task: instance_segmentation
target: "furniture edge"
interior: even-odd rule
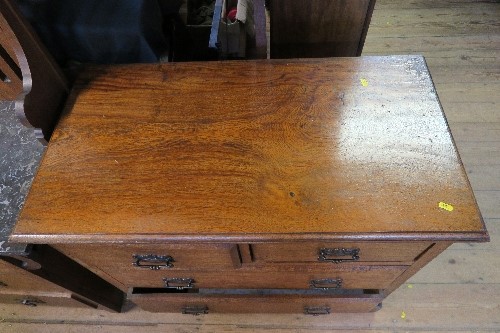
[[[235,233],[227,234],[222,233],[214,234],[92,234],[12,234],[9,239],[12,243],[52,244],[63,243],[152,243],[171,242],[178,243],[195,241],[200,242],[212,243],[216,242],[233,243],[256,243],[298,241],[377,241],[381,242],[390,241],[408,241],[457,242],[490,242],[490,237],[486,229],[480,231],[452,232],[419,232],[349,233],[312,233],[290,234],[283,233],[277,234],[239,234]]]

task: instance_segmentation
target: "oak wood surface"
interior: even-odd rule
[[[94,273],[86,269],[70,258],[65,256],[53,248],[47,245],[34,245],[25,259],[31,265],[26,268],[33,274],[41,278],[51,282],[98,304],[106,309],[117,312],[121,311],[125,296],[123,292]],[[10,257],[2,260],[11,261]],[[94,255],[100,255],[98,252]]]
[[[418,256],[427,248],[432,244],[429,242],[369,242],[347,243],[343,242],[335,243],[320,243],[311,241],[306,243],[290,243],[268,244],[252,244],[252,251],[255,261],[274,262],[318,262],[318,258],[320,249],[359,249],[359,259],[351,263],[356,264],[362,262],[407,262],[411,263]],[[337,257],[340,259],[350,259],[349,256]]]
[[[365,333],[398,332],[445,333],[468,332],[494,332],[500,330],[498,318],[500,293],[500,264],[498,260],[500,247],[500,187],[488,190],[474,190],[491,237],[491,243],[463,243],[453,245],[424,268],[407,283],[389,296],[381,310],[375,313],[347,314],[313,317],[301,315],[253,314],[233,314],[198,316],[146,312],[135,306],[126,313],[116,314],[92,310],[40,306],[35,309],[19,305],[0,305],[0,331],[7,333],[30,332],[42,333],[91,332],[191,332],[271,332],[275,333],[302,332],[361,332]],[[440,83],[455,81],[457,89],[440,98],[466,168],[470,165],[500,165],[499,145],[500,136],[480,136],[488,130],[484,125],[500,121],[496,118],[500,94],[481,94],[482,99],[465,103],[462,95],[471,80],[485,79],[492,83],[499,78],[498,56],[480,53],[485,49],[500,50],[500,33],[498,21],[500,9],[497,1],[453,0],[378,0],[364,50],[368,54],[421,53],[425,55],[437,89],[440,94]],[[411,17],[427,22],[428,30],[413,33],[413,26],[406,25],[395,34],[391,33],[400,23],[392,21],[396,17],[404,18]],[[447,27],[477,21],[475,29],[458,31]],[[485,24],[481,18],[485,15],[496,15],[497,23]],[[468,122],[465,127],[471,135],[467,135],[460,123]],[[496,181],[490,173],[482,178]],[[450,12],[450,8],[463,8],[460,12]],[[476,78],[466,75],[477,72]],[[455,129],[461,132],[458,138]],[[407,315],[402,318],[402,310]],[[471,178],[473,189],[475,184]]]
[[[68,298],[80,300],[76,303],[92,304],[96,309],[100,305],[107,310],[120,311],[125,297],[124,293],[109,283],[48,246],[38,245],[30,248],[29,253],[24,256],[0,256],[0,293],[5,295],[4,301],[10,302],[25,296],[45,295],[50,304],[59,305],[66,303],[70,305],[74,302]]]
[[[218,272],[208,271],[198,271],[194,270],[182,272],[178,271],[128,271],[118,270],[108,273],[128,287],[148,287],[161,288],[165,287],[164,279],[182,278],[194,280],[193,284],[195,288],[257,289],[299,289],[310,290],[312,281],[317,285],[325,283],[325,287],[333,288],[335,282],[323,282],[319,280],[342,280],[340,289],[385,289],[409,266],[359,266],[349,267],[343,266],[339,267],[322,265],[312,265],[306,266],[279,264],[273,265],[258,265],[237,270],[222,270]]]
[[[328,308],[331,313],[344,313],[367,312],[377,310],[377,306],[381,300],[381,295],[338,296],[322,295],[263,295],[265,296],[215,294],[211,295],[183,294],[138,294],[130,296],[131,300],[147,311],[156,312],[176,312],[181,313],[187,307],[207,307],[209,313],[229,312],[236,313],[304,313],[305,307],[315,307]]]
[[[75,307],[97,308],[97,305],[93,303],[67,292],[63,293],[50,292],[30,292],[26,291],[7,293],[0,291],[0,302],[10,304],[22,304],[29,307],[46,306],[52,306],[68,308]]]
[[[208,258],[215,253],[209,253],[205,256],[201,247],[193,246],[192,257],[188,259],[187,266],[182,259],[172,254],[176,260],[171,268],[165,268],[154,270],[134,266],[131,257],[131,251],[116,251],[117,245],[89,245],[85,244],[76,246],[61,244],[56,245],[59,250],[78,261],[111,283],[115,284],[123,290],[132,287],[155,287],[159,288],[165,286],[164,278],[188,278],[193,279],[196,288],[231,288],[235,289],[256,288],[290,288],[309,289],[311,280],[317,280],[329,278],[335,279],[339,278],[343,279],[342,288],[353,289],[381,289],[386,287],[409,266],[399,263],[376,262],[368,264],[349,263],[335,264],[328,262],[306,263],[247,263],[239,267],[233,267],[222,261],[217,262]],[[159,245],[149,245],[151,251],[146,253],[163,253],[158,251]]]
[[[34,292],[47,292],[63,293],[67,291],[65,289],[57,285],[35,275],[7,261],[0,259],[0,292],[5,293],[11,293],[15,291]]]
[[[52,139],[12,237],[13,241],[48,242],[150,241],[193,239],[210,241],[225,240],[268,240],[285,235],[305,239],[329,238],[426,239],[485,240],[487,235],[464,171],[455,149],[423,59],[417,56],[331,59],[117,66],[90,70],[77,82],[66,111]],[[453,212],[439,208],[438,202],[453,204]]]
[[[119,269],[123,271],[130,270],[149,271],[149,268],[139,268],[133,265],[137,260],[132,257],[135,255],[143,255],[169,256],[173,258],[172,267],[167,269],[168,271],[187,270],[210,270],[217,271],[223,269],[231,269],[240,267],[241,263],[237,251],[236,245],[226,244],[203,244],[190,243],[186,244],[143,244],[139,245],[131,244],[120,245],[116,244],[84,244],[80,245],[68,244],[56,244],[55,248],[69,256],[77,258],[89,264],[93,263],[98,266],[102,266],[109,265],[111,270]],[[143,261],[139,264],[147,266],[150,264],[162,266],[163,262],[153,262]]]

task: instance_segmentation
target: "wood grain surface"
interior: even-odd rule
[[[0,331],[7,333],[30,332],[42,333],[93,332],[198,332],[270,332],[274,333],[333,332],[360,332],[369,333],[396,332],[444,333],[469,332],[495,332],[500,330],[500,323],[498,319],[500,291],[500,191],[497,173],[471,177],[471,182],[491,237],[491,243],[462,243],[453,245],[387,298],[381,310],[375,313],[341,314],[315,317],[292,314],[211,314],[204,316],[188,316],[180,314],[151,313],[135,307],[121,314],[84,309],[39,306],[35,309],[21,305],[0,305]],[[466,170],[476,166],[500,166],[500,132],[491,131],[500,121],[498,110],[500,95],[492,92],[500,76],[498,53],[500,49],[500,4],[493,0],[478,1],[474,0],[378,0],[363,53],[384,55],[418,53],[425,56]],[[480,82],[488,83],[484,91],[469,92],[469,88]],[[475,184],[494,183],[496,188],[477,189]],[[425,29],[415,30],[416,25]],[[406,317],[401,317],[404,310]]]
[[[208,307],[208,313],[222,313],[226,312],[241,313],[304,313],[306,308],[315,308],[328,309],[330,313],[351,313],[376,311],[378,304],[382,301],[382,296],[378,294],[367,294],[344,296],[335,296],[322,294],[312,295],[288,295],[284,294],[270,295],[249,295],[213,294],[209,295],[199,294],[187,294],[140,294],[132,295],[131,299],[142,308],[151,312],[182,312],[187,307]]]
[[[31,307],[44,306],[49,306],[69,308],[78,307],[97,309],[95,304],[68,292],[64,293],[34,292],[27,292],[19,291],[21,292],[9,293],[0,292],[0,302],[15,305],[20,304]]]
[[[332,238],[341,237],[387,239],[391,238],[424,239],[485,240],[487,235],[464,170],[456,151],[423,58],[419,56],[395,56],[312,60],[136,65],[96,68],[87,72],[76,85],[69,103],[42,163],[12,237],[13,241],[47,242],[187,239],[265,241],[278,234],[301,238]],[[439,208],[440,202],[453,205],[452,211]]]
[[[88,270],[46,245],[35,245],[26,257],[22,256],[10,257],[4,256],[0,258],[0,294],[13,295],[41,295],[46,294],[47,297],[66,298],[85,299],[88,304],[94,304],[91,306],[107,309],[113,311],[120,311],[125,297],[124,293]]]
[[[251,246],[253,257],[255,261],[272,262],[318,262],[318,258],[320,254],[320,249],[332,249],[336,248],[351,249],[358,249],[358,259],[352,262],[346,261],[343,263],[351,263],[355,264],[365,262],[384,262],[387,264],[397,262],[406,262],[410,264],[423,252],[433,244],[429,242],[367,242],[347,243],[343,242],[327,243],[319,243],[311,241],[309,242],[253,244]],[[344,259],[349,259],[349,256],[338,257]]]
[[[283,58],[340,57],[361,55],[366,35],[375,3],[375,0],[319,0],[299,1],[271,0],[270,5],[270,58]]]
[[[44,292],[49,293],[51,292],[56,293],[62,293],[67,292],[65,289],[55,284],[37,276],[26,270],[4,260],[0,259],[0,293],[14,293],[17,291],[22,291],[28,293]]]
[[[387,262],[374,262],[362,264],[345,263],[335,264],[328,262],[320,262],[304,264],[299,262],[293,263],[248,263],[239,267],[230,267],[222,262],[217,263],[212,258],[212,265],[207,265],[206,261],[210,262],[204,254],[201,247],[192,246],[197,252],[197,263],[192,255],[190,265],[183,265],[183,258],[172,254],[175,259],[173,267],[154,270],[134,266],[131,253],[122,250],[129,247],[113,244],[108,246],[101,244],[89,245],[57,244],[57,248],[72,258],[76,258],[109,282],[114,283],[126,290],[130,287],[153,287],[160,288],[165,286],[164,278],[188,278],[193,279],[195,288],[217,288],[236,289],[259,288],[286,288],[309,289],[311,280],[332,279],[342,278],[342,289],[382,289],[387,287],[408,268],[409,263]],[[151,246],[152,250],[146,253],[163,253]],[[95,253],[106,253],[106,256],[99,256]]]

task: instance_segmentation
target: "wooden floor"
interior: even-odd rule
[[[426,58],[444,109],[491,236],[491,242],[486,244],[459,244],[453,246],[386,299],[382,310],[368,314],[335,314],[328,316],[311,317],[302,315],[223,315],[189,316],[177,314],[153,314],[134,308],[123,314],[111,314],[103,311],[42,307],[30,308],[25,306],[0,305],[0,332],[228,332],[232,331],[251,332],[327,332],[338,331],[361,332],[500,332],[500,67],[500,2],[469,0],[377,0],[363,55],[412,54],[423,54]]]

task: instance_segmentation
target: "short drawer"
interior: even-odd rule
[[[381,294],[367,294],[362,291],[340,292],[327,292],[304,290],[220,290],[201,289],[186,291],[169,291],[152,289],[134,288],[129,296],[130,300],[146,311],[155,312],[174,312],[195,315],[213,313],[302,313],[310,315],[324,315],[332,313],[343,313],[369,312],[378,310],[383,298]]]
[[[304,242],[298,242],[296,243],[278,243],[252,244],[251,248],[254,261],[259,262],[327,262],[338,263],[361,262],[391,262],[410,263],[433,244],[429,242],[335,242],[330,243]]]
[[[272,264],[252,267],[246,267],[236,270],[203,272],[199,271],[184,272],[180,271],[160,271],[138,272],[120,277],[125,285],[137,287],[178,288],[213,288],[246,289],[319,289],[323,290],[334,289],[385,289],[409,266],[391,266],[387,265],[344,267],[340,266],[330,267],[319,264],[312,264],[304,266],[285,264]]]
[[[174,271],[196,270],[203,271],[219,271],[223,269],[233,269],[241,265],[236,245],[224,244],[166,244],[131,245],[125,244],[120,245],[98,244],[81,244],[77,245],[59,244],[55,248],[98,273],[105,273],[120,282],[126,284],[137,279],[147,278],[151,273],[156,271],[165,274]]]

